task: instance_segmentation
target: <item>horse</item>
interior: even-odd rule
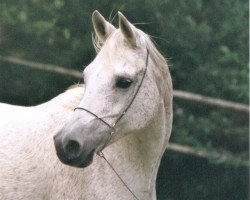
[[[101,15],[97,10],[92,13],[92,21],[95,34],[94,45],[98,52],[96,57],[84,70],[84,84],[71,88],[49,101],[38,106],[26,107],[11,105],[0,103],[0,199],[45,199],[56,200],[60,199],[75,200],[111,200],[115,199],[122,200],[135,199],[156,200],[156,178],[161,159],[171,134],[172,122],[172,83],[166,59],[161,55],[148,35],[134,26],[122,13],[118,11],[119,25],[117,29]]]

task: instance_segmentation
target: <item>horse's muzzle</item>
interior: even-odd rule
[[[83,144],[79,141],[71,139],[66,138],[62,139],[60,136],[60,134],[58,134],[54,136],[54,142],[57,155],[60,161],[65,164],[68,165],[76,167],[83,168],[88,166],[92,163],[94,154],[95,153],[95,149],[88,151],[85,148],[84,150]]]

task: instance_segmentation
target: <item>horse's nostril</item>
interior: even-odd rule
[[[80,143],[74,140],[69,140],[67,144],[65,146],[64,150],[66,154],[69,159],[74,159],[78,157],[81,153],[81,145],[79,144]]]

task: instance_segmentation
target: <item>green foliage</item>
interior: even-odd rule
[[[248,100],[248,2],[242,0],[212,1],[198,0],[139,0],[84,1],[76,0],[72,1],[60,0],[41,1],[35,0],[5,0],[0,2],[0,49],[1,55],[12,55],[40,62],[60,65],[82,71],[82,65],[86,65],[96,56],[91,41],[92,26],[91,21],[91,14],[96,8],[107,18],[117,24],[115,13],[120,10],[138,27],[151,35],[158,44],[160,50],[168,58],[174,84],[174,88],[247,104]],[[216,152],[227,156],[225,157],[210,156],[209,163],[191,157],[187,162],[181,155],[173,155],[173,158],[165,158],[168,162],[163,161],[158,181],[161,185],[158,198],[183,199],[247,199],[247,171],[242,169],[242,163],[248,160],[248,115],[193,102],[175,99],[174,106],[174,123],[171,141],[182,144],[188,145],[212,155]],[[1,101],[26,105],[33,105],[49,99],[61,92],[69,85],[79,80],[52,74],[45,72],[40,72],[0,63],[0,93]],[[185,170],[187,164],[188,174],[176,174],[173,170],[181,166],[180,170]],[[201,178],[199,173],[206,173],[208,169],[210,176]],[[176,175],[171,177],[169,173],[166,177],[164,170],[168,170]],[[201,171],[196,167],[202,165]],[[235,175],[238,169],[239,178]],[[163,177],[173,182],[165,181]],[[212,170],[217,171],[213,176]],[[235,188],[232,184],[237,181]],[[226,196],[230,191],[231,197]],[[194,173],[191,168],[195,168]]]

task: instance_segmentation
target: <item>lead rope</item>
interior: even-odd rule
[[[135,99],[140,89],[146,74],[148,63],[149,52],[147,48],[147,52],[145,68],[141,81],[135,94],[128,105],[117,119],[113,125],[111,125],[101,118],[99,117],[94,113],[84,108],[80,107],[76,107],[74,110],[74,111],[78,109],[81,110],[83,110],[94,116],[96,118],[103,122],[106,125],[111,129],[109,138],[107,140],[102,148],[96,153],[99,157],[103,158],[116,175],[127,189],[133,196],[136,200],[140,200],[139,199],[133,192],[126,183],[117,172],[108,160],[107,160],[102,151],[107,145],[110,141],[112,137],[116,130],[115,129],[116,124],[119,122],[131,106]]]
[[[97,153],[97,155],[104,159],[109,166],[116,175],[127,189],[133,196],[136,200],[140,200],[139,199],[129,187],[126,183],[121,177],[111,164],[106,158],[103,153],[102,151],[101,151]]]

